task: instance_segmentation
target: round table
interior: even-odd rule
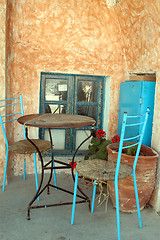
[[[21,117],[17,120],[18,122],[27,126],[37,127],[44,128],[77,128],[89,126],[93,126],[95,125],[95,121],[93,118],[86,116],[80,115],[62,114],[58,114],[46,113],[44,114],[34,114],[26,115]]]
[[[71,168],[72,176],[75,182],[75,178],[73,170],[74,159],[79,149],[83,144],[85,142],[92,136],[94,136],[95,133],[93,127],[96,123],[94,119],[90,117],[86,116],[79,115],[63,114],[58,114],[46,113],[44,114],[31,114],[22,116],[16,120],[19,122],[19,123],[25,125],[26,133],[26,137],[30,143],[32,143],[37,150],[38,153],[40,158],[41,164],[41,178],[39,187],[35,195],[28,205],[28,214],[27,219],[30,220],[30,210],[33,209],[44,208],[54,206],[65,205],[72,204],[72,202],[66,202],[54,204],[44,205],[33,205],[33,204],[38,197],[43,193],[46,188],[48,189],[48,195],[49,193],[49,188],[52,187],[57,189],[58,190],[66,192],[73,195],[73,192],[70,191],[61,187],[58,187],[57,184],[56,178],[55,169],[62,169]],[[91,133],[78,147],[75,152],[72,159],[72,163],[71,165],[67,163],[57,160],[54,159],[53,144],[51,133],[50,129],[53,128],[63,129],[87,127],[88,126],[92,126]],[[44,164],[43,158],[41,153],[36,145],[28,136],[28,127],[31,127],[46,128],[49,130],[49,134],[50,138],[52,154],[51,160]],[[89,202],[89,209],[90,207],[90,201],[89,197],[78,187],[78,188],[81,194],[76,196],[82,199],[76,202],[77,203]],[[50,174],[49,179],[46,185],[42,188],[44,177],[44,171],[46,170],[50,170]],[[51,184],[53,174],[54,172],[54,179],[55,185]],[[60,164],[60,166],[55,166],[54,162]]]

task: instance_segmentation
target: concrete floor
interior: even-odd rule
[[[5,192],[0,191],[0,240],[69,240],[117,240],[116,223],[116,214],[111,201],[109,199],[107,215],[104,212],[105,204],[103,204],[99,207],[95,207],[95,211],[93,214],[89,212],[87,203],[80,204],[76,204],[75,223],[71,226],[70,222],[72,205],[40,209],[35,209],[31,210],[31,220],[27,221],[27,206],[29,202],[33,197],[35,188],[33,175],[28,175],[26,181],[23,182],[22,177],[13,177],[7,186]],[[159,240],[160,238],[160,217],[150,206],[142,211],[142,220],[143,228],[139,230],[137,214],[129,214],[121,213],[121,236],[122,240],[145,240],[152,240],[150,239]],[[41,195],[40,204],[55,203],[63,201],[72,201],[72,196],[54,189],[51,189],[51,194],[47,196],[46,191]],[[71,176],[65,173],[57,173],[58,185],[63,187],[68,186],[68,189],[73,189],[73,184],[71,178]],[[92,187],[84,181],[80,180],[80,186],[92,196]]]

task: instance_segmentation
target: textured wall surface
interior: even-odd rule
[[[38,112],[39,106],[39,97],[40,71],[99,75],[110,76],[110,101],[108,133],[109,138],[117,132],[118,111],[119,91],[120,83],[128,78],[128,72],[156,72],[157,82],[156,86],[155,109],[152,145],[160,152],[160,130],[159,126],[160,108],[160,61],[160,40],[159,36],[160,32],[160,0],[122,0],[118,3],[112,6],[108,7],[105,0],[37,0],[32,0],[28,1],[22,0],[9,0],[7,8],[7,79],[6,84],[8,97],[22,93],[24,100],[24,112],[29,113]],[[15,174],[19,174],[22,165],[20,160],[17,158],[14,166]],[[16,128],[11,134],[15,139],[20,129]],[[28,171],[33,172],[32,166],[29,161]],[[32,136],[37,133],[33,130]],[[3,94],[1,86],[0,91]]]
[[[0,3],[0,99],[4,99],[5,97],[5,53],[6,47],[5,49],[6,43],[5,33],[6,31],[6,0],[1,0]],[[0,127],[0,183],[2,183],[4,167],[5,151],[5,144],[2,132]],[[3,111],[2,113],[4,113]]]
[[[116,131],[117,125],[117,115],[119,91],[119,83],[127,78],[127,73],[135,71],[138,72],[159,71],[158,55],[159,39],[159,0],[139,0],[135,1],[124,0],[110,8],[108,8],[104,1],[92,0],[83,0],[77,1],[73,0],[65,1],[61,0],[49,1],[22,1],[18,0],[16,1],[9,1],[8,10],[8,40],[7,44],[8,54],[8,77],[9,85],[7,90],[8,94],[17,94],[20,92],[25,95],[24,104],[27,112],[36,112],[39,98],[39,80],[41,71],[49,71],[71,73],[103,75],[111,77],[111,85],[109,136],[113,135]],[[31,104],[34,100],[34,104]]]

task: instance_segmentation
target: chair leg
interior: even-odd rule
[[[55,186],[57,186],[57,182],[56,173],[55,169],[53,169],[54,179]],[[55,167],[54,161],[53,163],[53,167]],[[56,188],[55,188],[56,190],[58,189]]]
[[[94,211],[94,205],[95,201],[96,191],[97,183],[95,179],[94,184],[93,191],[92,200],[91,213],[95,212]]]
[[[118,181],[113,183],[115,183],[115,193],[116,205],[116,209],[117,223],[117,234],[118,240],[121,240],[120,227],[120,219],[119,206],[119,202],[118,187]]]
[[[33,153],[34,162],[35,174],[36,188],[37,191],[39,187],[38,182],[38,177],[37,170],[36,157],[36,153]],[[39,196],[37,199],[40,200]]]
[[[78,182],[78,172],[76,172],[75,180],[74,189],[73,203],[72,207],[72,211],[71,224],[71,226],[74,222],[75,209],[76,201],[77,190]]]
[[[26,178],[26,158],[24,156],[24,164],[23,175],[23,179],[25,182]]]
[[[3,182],[3,189],[2,187],[3,191],[5,190],[5,186],[7,171],[8,158],[8,154],[9,152],[7,148],[6,152],[5,165],[4,173]]]
[[[139,222],[139,227],[142,228],[142,223],[140,209],[139,201],[138,194],[137,186],[136,181],[136,177],[134,172],[133,175],[133,179],[135,192],[135,196],[136,200],[137,210]]]

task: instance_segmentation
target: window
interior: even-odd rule
[[[40,113],[50,112],[54,114],[75,114],[88,116],[94,118],[96,121],[96,129],[102,129],[103,123],[104,95],[105,77],[99,76],[91,76],[67,74],[47,73],[43,72],[41,73],[40,92]],[[76,148],[90,133],[90,126],[85,128],[75,129],[51,129],[54,145],[54,150],[56,155],[60,154],[68,155],[73,154]],[[48,140],[49,138],[48,129],[40,129],[40,138]],[[84,154],[88,148],[89,142],[86,142],[82,147],[79,152],[79,154]],[[56,137],[56,141],[54,141],[55,135]]]

